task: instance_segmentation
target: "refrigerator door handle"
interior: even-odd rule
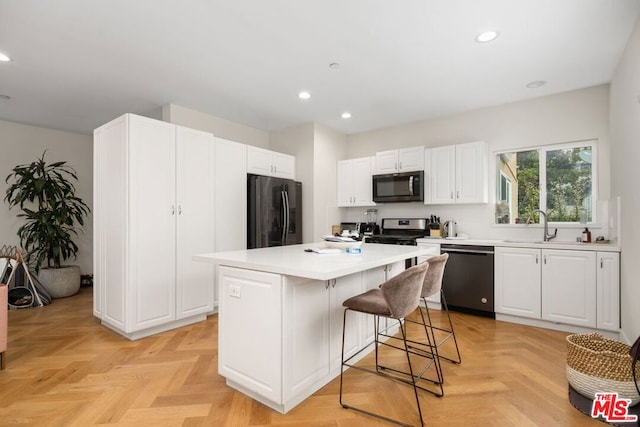
[[[281,191],[282,210],[283,214],[282,234],[281,235],[281,244],[284,245],[285,243],[285,235],[287,227],[286,228],[287,216],[287,208],[285,198],[285,192]]]
[[[288,193],[288,191],[285,191],[284,193],[286,204],[286,208],[285,213],[286,211],[285,232],[284,234],[285,238],[285,245],[288,238],[288,237],[290,222],[290,214],[291,216],[290,207]]]

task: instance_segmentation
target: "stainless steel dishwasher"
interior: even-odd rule
[[[442,287],[448,307],[453,310],[489,317],[495,318],[494,305],[494,246],[483,246],[448,244],[441,244],[441,253],[448,253],[449,257],[444,272]]]

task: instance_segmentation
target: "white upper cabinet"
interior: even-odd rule
[[[430,174],[431,187],[430,201],[424,203],[439,204],[464,203],[488,203],[488,149],[485,142],[475,142],[465,144],[430,148],[431,167]]]
[[[424,170],[424,146],[394,150],[390,150],[376,153],[376,165],[375,174],[382,174],[402,172],[407,172]]]
[[[252,146],[247,146],[247,173],[285,178],[290,179],[295,179],[295,157],[287,154],[272,151]]]
[[[372,200],[372,177],[373,163],[375,163],[375,158],[370,157],[338,161],[337,170],[337,207],[365,206],[372,206],[376,204]]]

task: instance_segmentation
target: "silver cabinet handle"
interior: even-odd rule
[[[459,199],[460,195],[459,197],[459,191],[457,191],[456,194],[456,199]]]
[[[274,172],[273,165],[270,165],[270,171],[273,173]]]
[[[547,257],[545,256],[543,259],[544,261],[545,266],[547,263]]]
[[[402,162],[399,162],[399,169],[402,169]]]
[[[178,205],[178,214],[180,215],[182,214],[182,210],[181,205]]]
[[[275,173],[277,173],[277,165],[275,165],[273,166],[274,172]]]
[[[537,254],[536,257],[536,264],[539,264],[539,258]]]
[[[175,215],[175,205],[172,205],[171,208],[171,215]]]
[[[601,257],[600,263],[600,267],[602,270],[603,266],[603,260]]]
[[[453,201],[454,196],[453,198],[453,192],[450,193],[450,197]]]

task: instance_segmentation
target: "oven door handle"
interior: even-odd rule
[[[441,249],[441,252],[446,253],[463,253],[474,254],[489,255],[494,254],[494,251],[471,250],[463,249],[448,249],[445,248]]]

